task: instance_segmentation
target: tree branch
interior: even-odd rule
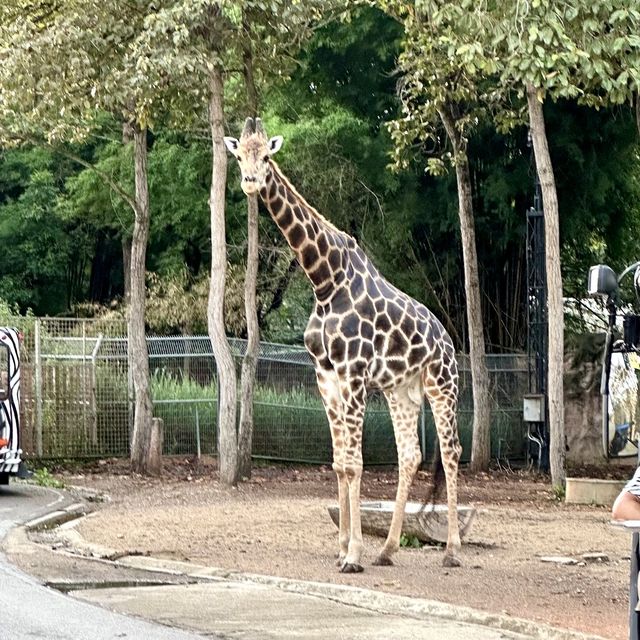
[[[55,151],[60,153],[69,159],[93,171],[105,181],[134,211],[134,215],[138,211],[135,199],[105,172],[99,169],[94,165],[75,154],[65,149],[52,147]]]

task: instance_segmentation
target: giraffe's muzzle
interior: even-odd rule
[[[256,177],[246,176],[242,180],[241,187],[243,191],[246,195],[252,195],[258,192],[259,189]]]

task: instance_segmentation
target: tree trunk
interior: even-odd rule
[[[255,380],[259,348],[259,328],[257,312],[256,294],[258,267],[258,206],[257,195],[247,197],[248,233],[247,260],[244,286],[245,306],[247,329],[247,349],[243,359],[241,377],[241,401],[238,449],[239,461],[239,473],[241,478],[251,478],[251,461],[253,426],[253,403]]]
[[[550,438],[549,452],[552,483],[554,487],[564,488],[565,476],[565,444],[563,390],[563,327],[563,297],[560,255],[559,232],[559,216],[556,186],[547,142],[542,104],[538,99],[536,89],[530,85],[526,87],[531,133],[538,175],[541,186],[544,214],[545,241],[546,253],[545,259],[548,296],[548,364],[547,389]]]
[[[131,462],[133,471],[144,474],[160,474],[162,468],[161,451],[157,448],[161,441],[154,434],[152,420],[152,408],[149,377],[149,364],[145,328],[145,307],[146,295],[145,278],[146,252],[149,229],[149,201],[147,175],[147,131],[136,126],[134,132],[135,197],[136,207],[131,253],[131,269],[130,302],[128,309],[128,328],[130,352],[130,360],[135,396],[135,407],[133,433],[131,448]]]
[[[240,419],[238,440],[239,474],[240,479],[250,478],[253,428],[253,404],[255,380],[259,348],[259,328],[256,297],[259,253],[258,216],[258,202],[257,195],[247,196],[247,253],[244,288],[245,308],[247,331],[247,349],[243,359],[241,375]],[[257,92],[254,79],[252,54],[249,37],[246,37],[243,52],[244,78],[250,115],[256,118],[258,106]],[[245,29],[251,28],[245,21]]]
[[[125,305],[129,306],[131,293],[131,269],[132,247],[132,239],[123,235],[122,242],[123,266],[124,290],[124,297]],[[131,124],[125,122],[123,126],[122,141],[124,145],[130,143],[134,138],[134,131]]]
[[[475,233],[472,196],[471,179],[468,160],[455,120],[447,106],[440,113],[444,125],[454,150],[459,206],[459,215],[464,267],[466,304],[474,413],[470,470],[475,471],[488,470],[490,459],[490,429],[491,413],[489,389],[489,376],[486,362],[484,332]]]
[[[236,399],[237,395],[235,366],[225,331],[224,318],[224,303],[226,268],[227,267],[225,225],[225,196],[227,165],[226,149],[223,141],[224,131],[223,90],[222,71],[216,62],[210,76],[209,114],[212,143],[212,176],[210,197],[212,258],[208,306],[208,329],[216,364],[218,379],[218,430],[219,474],[221,482],[228,485],[236,485],[238,480],[238,460],[236,422]]]

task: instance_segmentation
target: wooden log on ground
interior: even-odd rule
[[[445,504],[427,505],[408,501],[405,508],[405,514],[402,531],[406,536],[413,537],[425,543],[433,542],[446,543],[448,528],[448,508]],[[386,537],[389,530],[394,507],[394,501],[361,502],[361,519],[363,532],[368,534]],[[468,533],[475,515],[475,511],[473,507],[458,505],[458,518],[461,540]],[[339,510],[337,505],[333,505],[328,508],[329,514],[334,523],[339,527]]]

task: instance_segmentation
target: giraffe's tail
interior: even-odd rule
[[[440,447],[438,441],[436,441],[434,455],[432,463],[432,482],[427,494],[423,502],[422,509],[424,510],[427,506],[434,505],[441,492],[445,479],[445,471],[442,463]]]

